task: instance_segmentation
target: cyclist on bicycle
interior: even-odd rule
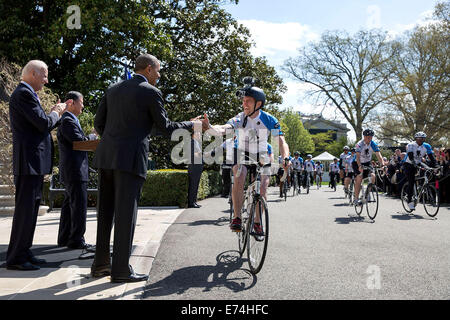
[[[305,161],[303,165],[305,174],[304,177],[304,186],[306,186],[306,179],[310,179],[310,185],[312,185],[314,180],[313,173],[315,168],[314,163],[314,162],[312,159],[312,155],[310,154],[307,155],[307,160]]]
[[[415,180],[415,176],[418,167],[427,155],[430,160],[431,167],[435,167],[436,161],[434,153],[432,148],[430,144],[424,142],[426,138],[426,134],[423,132],[417,132],[414,136],[416,142],[409,143],[406,148],[407,155],[404,160],[404,170],[406,178],[408,183],[407,194],[408,205],[411,210],[415,210],[415,205],[412,199],[414,188]]]
[[[251,166],[243,165],[241,173],[238,178],[236,175],[242,158],[241,155],[245,155],[245,159],[254,159],[264,164],[270,164],[267,154],[267,146],[269,134],[279,139],[279,148],[283,159],[287,159],[282,164],[286,171],[289,167],[289,148],[282,133],[279,122],[276,118],[262,110],[266,99],[265,94],[263,90],[255,86],[252,78],[246,77],[244,80],[245,86],[237,91],[236,95],[242,99],[242,103],[243,111],[230,120],[224,125],[216,125],[212,126],[205,113],[206,126],[210,128],[208,131],[215,135],[224,135],[233,130],[236,134],[238,144],[236,150],[240,152],[232,169],[235,177],[232,193],[232,199],[234,206],[234,217],[230,225],[230,229],[237,232],[241,230],[241,210],[244,194],[244,185],[247,172]],[[270,167],[268,172],[264,172],[261,177],[261,187],[260,194],[266,199],[266,191],[269,183],[270,173]],[[256,233],[261,233],[261,227],[258,214],[255,219],[254,227]]]
[[[345,173],[344,178],[344,191],[347,195],[348,191],[348,188],[351,181],[354,176],[353,162],[356,162],[356,149],[352,148],[350,153],[345,159],[345,164],[344,169]]]
[[[375,132],[371,129],[367,129],[363,131],[363,139],[358,142],[355,147],[356,151],[356,160],[353,164],[353,168],[355,173],[355,205],[362,205],[361,200],[359,200],[359,195],[361,188],[361,184],[363,179],[368,177],[369,173],[371,178],[371,183],[375,184],[375,175],[372,170],[366,169],[363,170],[362,166],[368,167],[372,168],[372,153],[375,152],[377,158],[380,164],[384,166],[385,164],[382,158],[380,150],[377,144],[372,140]]]
[[[300,156],[300,154],[297,150],[295,153],[294,151],[294,157],[292,160],[291,165],[293,170],[293,174],[296,174],[297,176],[297,180],[298,184],[300,184],[302,180],[301,179],[302,174],[303,160]]]
[[[336,183],[336,179],[339,174],[340,169],[339,166],[338,160],[337,158],[333,158],[333,163],[330,164],[329,172],[330,170],[330,187],[334,186],[333,185],[333,183]]]
[[[318,175],[320,179],[320,183],[321,185],[322,181],[323,165],[323,163],[322,165],[320,161],[317,161],[316,165],[315,163],[314,176],[315,176],[314,179],[316,179],[317,175]]]
[[[289,167],[285,181],[281,181],[282,176],[283,177],[285,170],[282,165],[284,161],[281,155],[280,155],[278,160],[279,166],[279,168],[277,174],[277,181],[279,184],[280,198],[284,197],[283,193],[284,185],[286,182],[288,187],[289,188],[291,181],[292,170],[291,170],[293,158],[289,155],[289,161],[291,161],[291,165]]]
[[[343,151],[340,156],[339,159],[340,174],[340,178],[344,184],[344,177],[345,173],[344,171],[345,163],[345,159],[350,153],[349,149],[350,151],[349,145],[348,147],[347,145],[343,147]]]

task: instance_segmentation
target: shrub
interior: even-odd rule
[[[177,170],[166,169],[162,170],[149,170],[146,181],[143,186],[139,206],[178,206],[182,208],[187,207],[188,187],[188,177],[187,170]],[[198,197],[199,200],[219,194],[221,190],[222,183],[220,174],[216,171],[203,171],[199,184]],[[49,184],[47,181],[44,185],[43,198],[46,204],[49,205],[48,189],[49,191]],[[59,195],[55,197],[54,208],[61,207],[64,195]],[[88,207],[96,207],[96,196],[89,196]]]

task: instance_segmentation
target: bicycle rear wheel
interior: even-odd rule
[[[422,200],[426,213],[431,217],[435,217],[437,214],[439,210],[440,206],[440,197],[439,193],[433,185],[426,185],[428,186],[424,186],[424,188],[421,198],[422,196]]]
[[[367,188],[365,193],[366,209],[368,215],[371,220],[374,220],[377,214],[378,210],[379,199],[378,194],[378,188],[373,184],[369,184]]]
[[[267,206],[265,199],[263,197],[259,197],[259,199],[253,202],[248,225],[247,234],[247,253],[250,270],[252,274],[257,274],[261,269],[264,263],[265,257],[267,252],[267,248],[269,235],[269,218]],[[259,215],[261,226],[263,232],[260,234],[256,234],[253,227],[257,211]]]

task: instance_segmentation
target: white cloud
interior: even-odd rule
[[[367,29],[378,28],[381,26],[381,10],[379,6],[375,5],[369,5],[366,10],[366,11],[368,15],[366,22]]]
[[[238,22],[242,24],[249,29],[253,39],[255,42],[255,47],[252,48],[252,54],[256,56],[266,56],[269,61],[275,66],[282,64],[286,58],[297,55],[297,50],[303,45],[312,40],[319,39],[320,35],[312,30],[309,26],[294,22],[279,23],[257,20],[239,20]]]
[[[405,32],[413,29],[417,26],[424,26],[432,24],[437,22],[437,20],[432,20],[433,10],[429,10],[422,12],[419,16],[419,17],[414,23],[408,24],[398,24],[394,25],[394,27],[387,31],[390,38],[394,38],[400,35]]]

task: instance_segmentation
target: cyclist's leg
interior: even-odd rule
[[[260,193],[262,197],[266,200],[267,200],[267,188],[269,184],[270,178],[270,176],[266,175],[261,175],[261,184]],[[255,223],[259,223],[260,222],[259,207],[257,207],[256,210]]]
[[[415,169],[413,165],[408,163],[405,163],[404,166],[404,170],[406,178],[406,179],[408,183],[407,193],[408,203],[412,202],[412,198],[414,190],[415,178]]]
[[[239,167],[239,165],[234,165],[233,167],[234,181],[232,192],[232,197],[234,212],[234,218],[240,217],[241,215],[242,204],[244,196],[244,188],[245,180],[247,172],[247,168],[244,166],[242,166],[241,172],[238,178],[237,176],[237,172]]]
[[[358,174],[356,172],[354,188],[355,194],[355,199],[356,201],[359,197],[360,189],[361,189],[361,185],[363,177],[363,173],[362,172]]]

